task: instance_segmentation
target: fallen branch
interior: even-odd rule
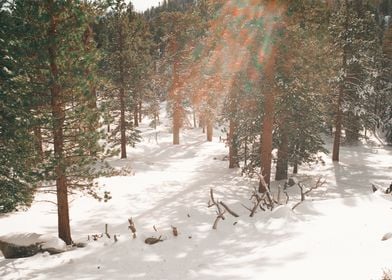
[[[110,240],[111,237],[109,233],[108,232],[108,224],[105,224],[105,234]]]
[[[299,189],[300,187],[301,196],[301,200],[295,204],[292,208],[292,210],[293,210],[302,203],[305,199],[307,194],[308,194],[312,191],[320,187],[326,183],[326,180],[321,181],[321,177],[319,177],[315,185],[311,187],[306,191],[304,191],[304,188],[300,182],[298,184]]]
[[[266,197],[268,200],[270,208],[270,210],[273,210],[274,206],[274,201],[271,195],[270,191],[269,186],[266,182],[263,175],[259,174],[260,173],[255,172],[259,179],[259,193],[266,194]],[[262,169],[261,173],[263,171]]]
[[[239,217],[239,215],[237,214],[228,207],[224,202],[220,201],[219,203],[226,209],[228,213],[229,213],[233,216],[235,217]]]
[[[225,219],[224,215],[226,211],[227,210],[222,210],[220,206],[221,205],[220,202],[215,200],[213,193],[213,189],[211,187],[210,192],[210,200],[208,204],[208,207],[216,206],[217,208],[217,212],[216,210],[217,216],[215,220],[212,228],[215,229],[217,229],[217,225],[220,219],[224,220]]]

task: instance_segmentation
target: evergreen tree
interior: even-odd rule
[[[31,131],[34,120],[31,119],[30,112],[33,105],[33,101],[30,97],[29,85],[25,78],[19,76],[21,69],[18,69],[16,62],[18,53],[14,51],[19,43],[15,35],[16,29],[16,23],[10,10],[7,1],[0,1],[0,109],[0,199],[0,212],[8,212],[15,209],[19,206],[30,205],[33,199],[35,191],[35,183],[38,178],[37,170],[34,166],[36,158],[36,154],[34,150],[34,139]]]
[[[98,60],[93,50],[95,46],[86,44],[86,33],[95,18],[90,14],[92,10],[88,3],[74,2],[62,2],[50,0],[40,1],[22,1],[16,0],[12,9],[12,16],[17,22],[16,26],[24,32],[17,33],[18,51],[18,56],[13,57],[19,65],[26,62],[28,66],[18,75],[18,79],[24,79],[33,84],[34,95],[38,105],[43,110],[44,114],[33,114],[40,120],[45,136],[46,146],[42,163],[43,167],[40,171],[46,181],[53,182],[56,187],[58,211],[58,223],[59,237],[68,244],[72,243],[69,219],[68,200],[68,190],[76,188],[81,189],[92,195],[97,196],[94,190],[94,178],[104,175],[112,174],[112,170],[104,164],[95,164],[104,159],[103,148],[98,142],[102,135],[96,130],[98,114],[96,106],[92,106],[96,100],[92,90],[95,72],[91,66]],[[25,35],[30,28],[35,36],[30,37]],[[18,88],[18,92],[23,92],[23,88]]]
[[[140,102],[139,89],[138,85],[148,61],[150,49],[150,42],[145,24],[141,16],[134,12],[132,4],[126,5],[124,0],[117,0],[112,11],[102,19],[102,28],[100,36],[104,36],[102,48],[105,56],[102,66],[103,75],[105,75],[113,86],[106,91],[106,103],[107,109],[117,124],[111,133],[110,141],[115,145],[120,144],[121,158],[127,158],[126,146],[130,145],[134,146],[140,139],[139,132],[135,127],[138,120],[138,110]],[[114,94],[116,98],[111,98]]]

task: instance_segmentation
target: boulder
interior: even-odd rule
[[[16,258],[23,258],[32,256],[36,254],[41,251],[41,244],[39,243],[27,245],[18,245],[6,242],[0,240],[0,249],[2,252],[5,258],[9,259]]]
[[[29,257],[34,255],[40,252],[47,252],[50,254],[56,254],[60,253],[65,252],[67,248],[64,242],[58,238],[53,236],[34,233],[12,233],[7,235],[0,237],[0,250],[3,254],[5,258],[20,258]]]

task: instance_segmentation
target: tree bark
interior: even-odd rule
[[[135,104],[134,109],[134,123],[135,127],[138,127],[139,125],[139,111],[138,104],[139,103]]]
[[[213,137],[213,122],[211,118],[208,118],[207,121],[207,141],[211,142]]]
[[[34,128],[34,132],[35,146],[36,149],[39,157],[39,161],[42,161],[44,158],[44,154],[42,138],[42,131],[40,126],[38,125],[37,124]]]
[[[173,102],[173,144],[176,145],[180,144],[180,129],[182,125],[182,102],[180,94],[178,91],[179,84],[178,69],[178,63],[179,62],[175,61],[173,67],[173,84],[171,90],[171,94]]]
[[[57,200],[58,212],[58,232],[59,236],[67,245],[71,245],[72,241],[70,228],[68,199],[64,157],[64,141],[63,128],[65,116],[62,99],[62,93],[59,81],[59,71],[57,61],[57,47],[56,42],[57,32],[56,30],[57,26],[53,0],[49,1],[48,11],[50,16],[50,24],[48,33],[49,41],[49,45],[48,50],[50,66],[50,73],[52,79],[50,88],[51,96],[51,107],[53,122],[54,152],[55,162],[54,168],[56,177]]]
[[[287,131],[285,125],[281,125],[283,126],[281,130],[281,136],[280,143],[278,149],[278,157],[277,161],[276,170],[275,180],[280,180],[287,179],[288,177],[288,143],[289,145]]]
[[[239,167],[238,152],[238,143],[236,133],[237,125],[235,121],[234,120],[230,120],[229,127],[229,137],[228,142],[229,140],[229,168],[235,168]]]
[[[264,111],[263,122],[262,134],[261,151],[261,167],[266,184],[270,183],[271,170],[271,166],[272,154],[271,156],[272,148],[272,141],[274,114],[274,110],[275,98],[273,92],[270,92],[265,95]]]
[[[299,163],[295,162],[293,168],[293,174],[298,174],[298,164]]]
[[[138,103],[139,111],[138,109],[139,117],[138,115],[139,119],[139,125],[142,121],[142,102],[141,97]]]
[[[119,60],[120,68],[120,87],[119,91],[120,107],[120,144],[121,156],[120,154],[121,159],[127,158],[126,145],[127,141],[126,136],[126,127],[125,112],[126,108],[125,101],[125,77],[123,61],[122,55],[123,57],[124,35],[122,31],[121,24],[120,27],[118,31],[119,37],[119,42],[120,62]]]
[[[124,89],[122,86],[120,89],[120,128],[121,140],[120,138],[121,144],[121,159],[127,158],[126,147],[126,132],[125,113],[125,94]]]
[[[339,86],[339,90],[337,102],[336,106],[335,129],[333,148],[332,160],[338,162],[339,162],[340,148],[340,143],[342,126],[343,116],[342,107],[343,99],[345,88],[346,77],[342,77],[342,79]],[[347,37],[345,37],[345,45],[343,49],[342,56],[342,67],[344,75],[347,73],[347,51],[348,53],[347,44]],[[348,30],[348,12],[346,11],[345,22],[345,30]],[[348,5],[348,1],[346,0],[346,9]]]

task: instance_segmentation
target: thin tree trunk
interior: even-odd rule
[[[48,35],[49,39],[49,44],[48,51],[52,81],[50,89],[51,95],[51,106],[53,122],[54,152],[54,156],[56,160],[55,166],[57,198],[58,220],[58,231],[59,237],[68,245],[72,244],[69,216],[69,212],[67,188],[67,184],[65,172],[64,153],[64,141],[63,128],[65,117],[64,109],[63,108],[61,87],[59,83],[59,71],[57,63],[57,59],[56,30],[57,26],[53,6],[54,5],[53,0],[49,1],[48,11],[51,17]]]
[[[293,168],[293,174],[298,174],[298,162],[295,162]]]
[[[193,110],[193,127],[196,128],[197,126],[196,116],[196,112],[197,111]]]
[[[120,89],[120,134],[121,140],[120,138],[121,144],[121,159],[127,158],[126,145],[126,132],[125,113],[125,96],[124,89],[122,86]]]
[[[139,125],[139,111],[138,104],[139,103],[135,104],[134,109],[134,123],[135,127],[138,127]]]
[[[264,176],[265,181],[268,185],[270,182],[271,171],[272,149],[272,136],[273,130],[274,112],[274,108],[275,98],[273,92],[270,92],[265,95],[264,111],[263,122],[262,136],[261,149],[261,167],[263,172],[262,176]]]
[[[124,79],[125,74],[123,62],[124,60],[122,59],[123,55],[124,39],[124,35],[122,31],[121,24],[119,30],[118,28],[119,40],[119,47],[120,59],[119,63],[120,69],[120,90],[119,94],[120,108],[120,150],[121,156],[120,154],[121,159],[127,158],[126,145],[127,141],[126,136],[126,126],[125,113],[126,109],[125,100],[125,77]]]
[[[176,145],[180,144],[180,129],[182,125],[182,102],[180,94],[178,91],[179,82],[178,71],[178,62],[176,61],[173,66],[173,85],[171,91],[172,91],[173,105],[173,144]]]
[[[138,103],[139,111],[138,109],[139,117],[138,115],[139,119],[139,125],[142,121],[142,104],[141,97]]]

